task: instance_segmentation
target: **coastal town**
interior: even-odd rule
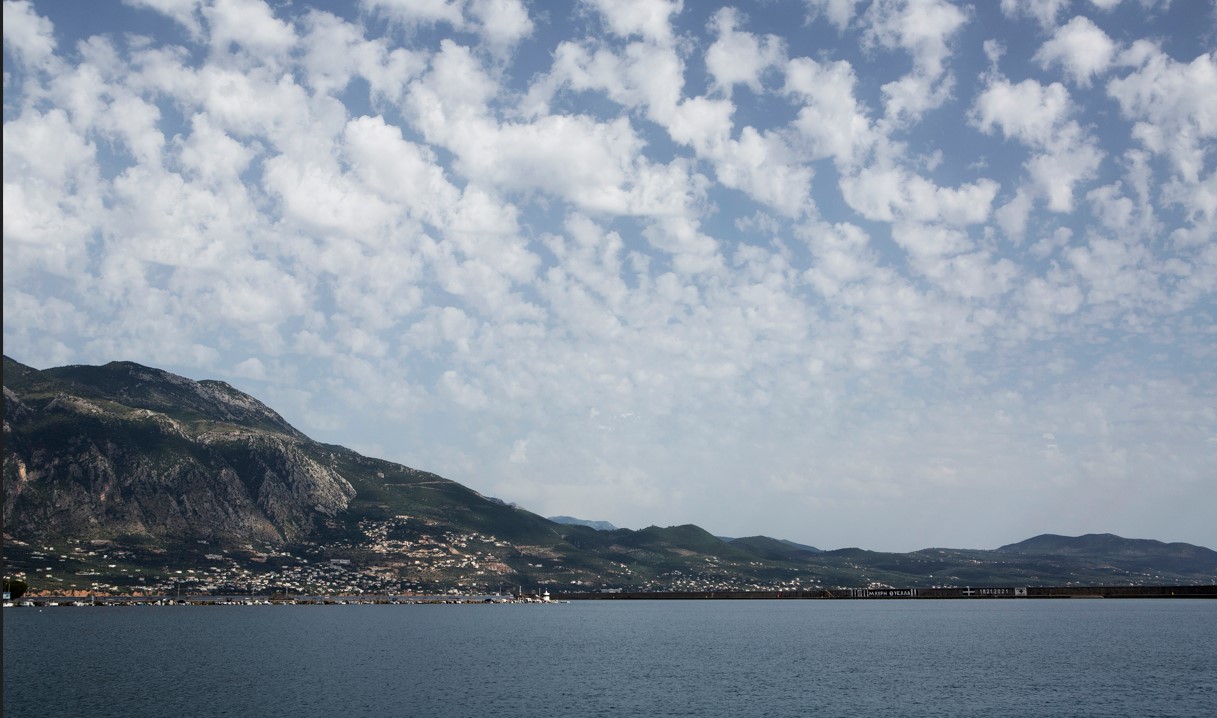
[[[5,536],[5,575],[27,582],[31,595],[87,596],[114,595],[206,596],[211,595],[275,595],[298,596],[527,595],[527,590],[560,592],[635,591],[789,591],[815,587],[815,583],[800,575],[776,581],[749,580],[739,565],[706,558],[704,569],[676,568],[636,580],[630,567],[621,561],[595,567],[566,565],[550,547],[513,544],[489,534],[448,531],[407,515],[384,520],[359,522],[359,535],[327,542],[304,542],[287,547],[245,545],[223,548],[201,540],[172,552],[158,547],[104,539],[78,539],[56,544],[33,544]]]

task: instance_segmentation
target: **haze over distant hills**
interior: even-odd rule
[[[316,442],[295,429],[270,407],[222,382],[192,380],[130,362],[36,370],[4,357],[4,473],[5,573],[23,573],[32,585],[48,589],[126,590],[189,584],[199,591],[281,584],[295,590],[386,590],[489,589],[504,585],[552,586],[580,590],[740,590],[875,585],[910,586],[953,585],[1188,584],[1217,582],[1217,552],[1202,547],[1104,535],[1070,537],[1043,535],[994,550],[928,549],[902,554],[873,552],[855,548],[830,551],[764,536],[722,539],[694,525],[621,530],[608,523],[559,516],[547,519],[436,475]]]
[[[587,520],[563,515],[548,517],[550,521],[561,524],[568,525],[581,525],[601,531],[610,531],[617,530],[617,527],[606,521]]]

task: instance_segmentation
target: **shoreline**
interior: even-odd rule
[[[1217,584],[1211,585],[1165,586],[1035,586],[923,588],[846,588],[788,591],[711,592],[641,592],[565,593],[556,595],[569,600],[860,600],[948,600],[997,599],[1008,600],[1074,598],[1217,598]]]
[[[552,597],[487,595],[453,596],[361,595],[344,596],[290,595],[200,595],[178,596],[162,595],[132,596],[25,596],[4,602],[5,607],[183,606],[224,605],[479,605],[532,604],[551,605],[579,601],[625,600],[629,601],[664,600],[992,600],[1094,598],[1217,599],[1217,585],[1193,585],[1185,586],[994,587],[932,588],[858,588],[791,591],[703,592],[608,592],[556,593]]]

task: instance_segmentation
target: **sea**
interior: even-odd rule
[[[1038,715],[1043,716],[1216,716],[1217,712],[1217,601],[1204,599],[890,600],[580,601],[559,604],[175,606],[5,608],[3,612],[3,716],[96,718],[425,716],[434,717],[697,716],[701,717]]]

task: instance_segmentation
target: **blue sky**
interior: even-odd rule
[[[1217,546],[1217,320],[1217,11],[1213,2],[1136,0],[774,0],[726,5],[665,0],[481,0],[8,2],[4,3],[4,352],[35,367],[128,360],[231,383],[268,403],[309,436],[441,474],[544,515],[569,514],[634,527],[696,523],[719,535],[767,534],[831,548],[993,547],[1041,533],[1105,532]]]

